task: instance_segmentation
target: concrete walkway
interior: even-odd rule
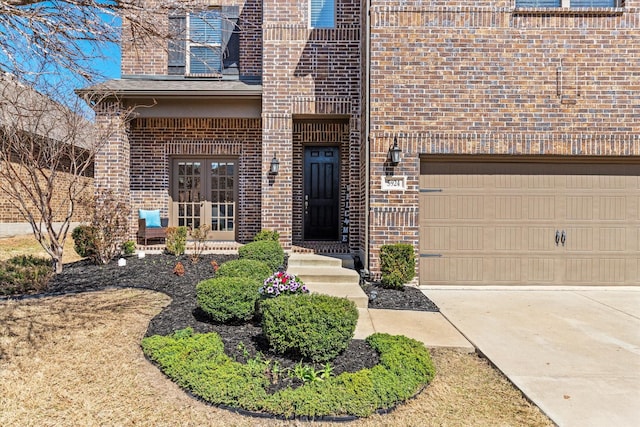
[[[289,256],[288,265],[288,272],[299,277],[312,292],[347,298],[353,301],[358,309],[359,316],[354,338],[363,339],[376,332],[387,333],[394,335],[404,335],[422,342],[428,347],[443,347],[456,348],[463,351],[474,352],[475,348],[440,313],[397,310],[368,309],[368,297],[359,285],[360,275],[352,269],[344,267],[345,261],[352,261],[351,256],[347,259],[308,253],[293,253]]]
[[[423,342],[427,348],[441,347],[454,348],[465,352],[472,353],[476,350],[471,343],[463,337],[461,333],[438,312],[431,312],[400,310],[371,309],[359,308],[359,316],[354,338],[359,339],[364,339],[375,332],[386,333],[393,335],[403,335]]]
[[[640,287],[606,288],[480,288],[456,289],[439,287],[421,289],[438,306],[443,314],[482,353],[490,360],[530,399],[555,422],[562,427],[581,426],[640,426]]]

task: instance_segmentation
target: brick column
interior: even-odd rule
[[[292,244],[292,144],[292,119],[290,114],[270,113],[263,113],[262,166],[262,228],[280,232],[280,242],[284,249],[290,249]],[[279,172],[275,175],[269,172],[274,153],[280,164]]]
[[[120,106],[116,103],[105,102],[94,108],[96,112],[97,143],[99,147],[95,155],[94,168],[94,187],[96,191],[108,189],[113,191],[115,195],[119,195],[130,208],[130,149],[128,133],[128,125],[120,114]],[[135,232],[137,214],[132,212],[130,222],[130,228]]]

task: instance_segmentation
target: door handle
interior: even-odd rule
[[[564,229],[561,234],[560,240],[563,247],[564,245],[565,247],[566,237],[566,232]]]
[[[555,242],[556,246],[558,246],[561,238],[560,233],[557,229],[556,231],[555,236]]]

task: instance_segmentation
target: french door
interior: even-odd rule
[[[226,158],[193,158],[183,159],[177,158],[172,160],[171,205],[171,218],[172,224],[189,228],[198,228],[202,225],[210,225],[209,238],[217,240],[235,240],[237,224],[237,160]]]

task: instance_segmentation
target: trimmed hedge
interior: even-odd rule
[[[257,241],[246,244],[238,249],[239,259],[251,259],[266,262],[272,270],[272,272],[277,270],[284,265],[284,252],[278,241],[263,240],[261,241]]]
[[[282,296],[261,301],[260,306],[260,313],[262,317],[262,330],[270,345],[276,352],[285,353],[293,353],[313,362],[325,362],[334,358],[347,348],[352,338],[357,324],[358,314],[355,302],[342,298],[318,294],[296,294]]]
[[[228,322],[247,321],[252,319],[256,312],[256,305],[260,297],[258,290],[263,283],[259,280],[243,277],[215,277],[196,284],[196,293],[198,306],[216,322],[223,323]]]
[[[235,260],[231,260],[223,263],[216,272],[216,277],[245,277],[255,279],[264,282],[273,272],[269,265],[261,261],[250,259],[239,259]]]
[[[255,235],[253,241],[274,241],[278,242],[280,236],[278,232],[274,230],[263,230],[261,231]]]
[[[308,382],[295,389],[290,388],[271,394],[267,392],[270,382],[261,364],[254,363],[242,364],[234,361],[224,354],[222,341],[216,333],[196,334],[189,328],[167,336],[154,336],[143,339],[142,346],[145,355],[157,364],[164,373],[180,386],[210,403],[289,417],[355,416],[364,417],[369,416],[382,409],[388,409],[412,397],[419,392],[434,378],[435,370],[428,351],[423,344],[403,336],[393,336],[386,334],[372,334],[366,341],[380,354],[380,363],[372,368],[328,378],[324,381]]]

